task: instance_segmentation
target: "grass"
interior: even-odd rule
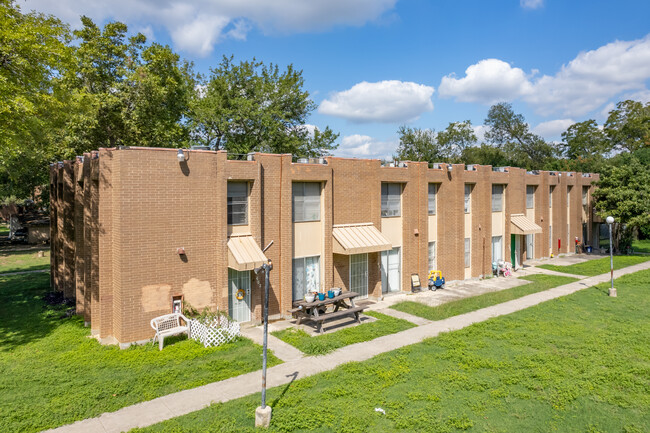
[[[650,345],[647,340],[650,332],[650,271],[643,271],[617,279],[618,298],[608,298],[606,286],[591,288],[508,315],[493,319],[379,356],[365,362],[345,364],[332,371],[305,378],[268,391],[267,400],[274,409],[269,432],[307,431],[324,432],[382,432],[386,431],[433,432],[645,432],[650,424]],[[220,404],[137,431],[142,432],[254,432],[254,413],[260,398],[258,394]],[[382,408],[386,415],[376,412],[374,408]]]
[[[44,250],[44,257],[37,258],[38,250],[18,251],[4,250],[0,250],[0,273],[48,269],[50,266],[50,250]]]
[[[632,249],[636,252],[646,253],[650,253],[650,240],[637,240],[632,242]]]
[[[545,264],[547,265],[539,265],[538,267],[550,270],[578,275],[593,276],[609,272],[610,270],[610,257],[604,257],[599,259],[590,260],[583,262],[565,266]],[[644,262],[650,260],[650,257],[644,256],[632,256],[614,256],[614,269],[618,269]]]
[[[75,316],[68,318],[63,307],[46,307],[42,298],[49,286],[49,273],[0,276],[0,417],[0,432],[31,432],[58,426],[167,394],[261,369],[261,347],[244,338],[218,348],[205,348],[195,341],[180,338],[164,340],[166,345],[163,351],[158,351],[158,346],[147,345],[121,350],[115,346],[103,346],[89,336],[89,329],[84,327],[81,318]],[[280,364],[279,360],[271,355],[269,365]]]
[[[501,303],[527,295],[576,281],[578,280],[570,277],[547,275],[531,275],[519,278],[530,281],[532,283],[496,292],[487,293],[446,303],[438,306],[432,307],[418,302],[410,301],[406,301],[395,304],[390,308],[430,320],[439,320],[476,310]]]
[[[5,224],[0,224],[0,237],[8,237],[9,233],[9,227]]]
[[[271,332],[273,335],[309,355],[321,355],[332,351],[344,346],[374,339],[378,337],[402,331],[416,326],[410,322],[375,312],[365,312],[364,314],[379,319],[370,323],[367,323],[312,337],[304,331],[300,329],[290,328],[280,331]]]

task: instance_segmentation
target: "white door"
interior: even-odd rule
[[[251,321],[251,290],[250,271],[238,271],[228,268],[228,277],[229,295],[228,299],[229,303],[229,313],[232,319],[238,322],[247,322]]]
[[[349,290],[358,293],[360,298],[368,298],[368,254],[357,254],[355,255],[350,255],[350,277]]]
[[[534,257],[534,236],[533,234],[529,234],[527,235],[526,236],[526,259],[533,259]]]
[[[518,269],[520,267],[521,263],[520,264],[521,256],[521,235],[517,235],[516,237],[515,235],[515,263],[513,263],[513,267],[514,269]]]
[[[383,251],[382,254],[381,266],[382,282],[382,290],[384,293],[391,292],[397,292],[401,290],[400,253],[400,248],[396,247],[389,251]]]

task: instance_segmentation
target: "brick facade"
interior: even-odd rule
[[[76,297],[77,312],[103,342],[126,343],[145,340],[154,336],[149,324],[151,318],[171,312],[174,296],[196,307],[229,308],[227,199],[228,181],[246,181],[249,185],[247,229],[260,249],[272,244],[264,254],[274,262],[269,303],[271,317],[286,317],[293,301],[293,262],[296,243],[292,209],[292,182],[318,182],[321,186],[320,221],[316,222],[320,244],[320,287],[350,287],[350,255],[333,254],[333,225],[371,222],[381,232],[398,227],[393,245],[401,249],[400,281],[402,291],[410,290],[411,274],[418,274],[423,282],[427,281],[429,241],[436,241],[436,266],[449,281],[491,274],[493,225],[502,227],[504,259],[511,260],[510,215],[526,213],[526,186],[534,185],[534,221],[543,231],[534,235],[533,258],[574,251],[574,237],[591,244],[592,231],[591,193],[598,176],[575,173],[529,172],[515,167],[496,172],[490,166],[434,165],[409,161],[396,167],[382,166],[379,160],[349,159],[327,156],[322,163],[294,163],[290,155],[254,154],[250,161],[228,160],[228,153],[185,149],[186,161],[178,162],[175,149],[123,148],[100,150],[51,167],[52,285],[68,297]],[[401,215],[391,222],[381,216],[381,183],[401,183]],[[368,298],[382,297],[381,252],[367,253]],[[264,276],[251,273],[251,320],[260,322],[262,311]],[[491,205],[493,184],[504,185],[503,221],[495,221]],[[435,216],[428,213],[428,184],[437,184]],[[472,184],[470,213],[464,213],[464,184]],[[471,238],[471,267],[465,268],[464,252],[466,236]],[[582,204],[583,186],[589,188],[588,206]],[[555,186],[552,209],[548,204],[549,188]],[[548,230],[554,226],[550,246]],[[184,248],[185,255],[178,255],[177,248]],[[583,223],[588,237],[583,239]]]

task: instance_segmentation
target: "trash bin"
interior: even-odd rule
[[[590,246],[586,246],[586,252],[589,254],[593,253],[592,252],[592,247]]]

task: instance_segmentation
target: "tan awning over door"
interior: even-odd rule
[[[247,234],[248,235],[231,235],[227,243],[229,252],[228,255],[228,267],[240,271],[252,270],[267,262],[268,260],[259,247],[251,235]]]
[[[523,214],[511,214],[511,234],[516,234],[525,235],[538,233],[542,233],[542,228],[538,225],[532,221]]]
[[[359,224],[345,224],[333,226],[333,252],[337,254],[343,254],[347,255],[367,253],[391,250],[392,246],[391,242],[371,223],[363,223]]]

